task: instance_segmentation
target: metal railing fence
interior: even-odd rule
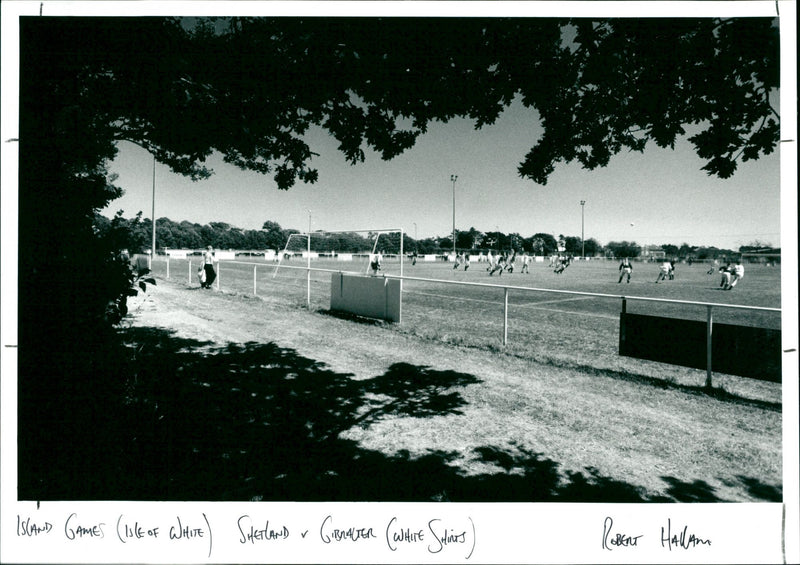
[[[466,287],[475,287],[492,288],[503,292],[503,309],[502,342],[503,346],[508,345],[509,317],[509,291],[545,293],[617,300],[621,300],[621,312],[626,312],[628,301],[650,302],[685,305],[702,307],[706,309],[706,385],[711,387],[712,371],[712,359],[711,355],[713,339],[714,309],[729,309],[781,313],[781,308],[707,302],[636,296],[621,294],[611,294],[569,290],[538,288],[523,286],[429,278],[383,273],[374,276],[396,279],[403,281],[417,281],[432,284],[452,285]],[[310,263],[300,266],[283,264],[279,266],[273,263],[258,263],[238,261],[224,261],[215,263],[217,268],[216,289],[221,289],[222,264],[251,265],[253,268],[253,295],[258,296],[258,269],[284,269],[306,271],[306,307],[311,307],[311,272],[330,273],[345,273],[363,276],[363,272],[329,268],[311,267]],[[195,283],[193,261],[188,259],[188,284]],[[166,277],[170,277],[169,257],[164,260],[166,264]],[[402,274],[402,259],[399,266]],[[195,264],[202,264],[202,259]]]

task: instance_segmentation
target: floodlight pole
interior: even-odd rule
[[[152,271],[156,250],[156,229],[155,206],[155,190],[156,186],[155,181],[156,159],[154,154],[153,157],[152,189],[152,207],[151,211],[152,223],[151,252],[151,261],[150,268]]]
[[[582,222],[581,220],[582,226],[581,236],[582,246],[582,258],[585,259],[585,252],[584,229],[584,207],[586,200],[582,200],[580,201],[582,213],[581,211]]]
[[[453,184],[453,234],[452,232],[453,240],[453,253],[455,257],[456,251],[456,242],[455,219],[455,208],[456,204],[455,195],[455,184],[457,180],[458,176],[456,175],[451,175],[450,179]]]

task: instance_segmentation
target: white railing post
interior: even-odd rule
[[[707,350],[706,361],[707,366],[706,369],[706,380],[705,384],[706,388],[712,388],[712,332],[713,320],[712,305],[707,305],[707,315],[706,346]]]
[[[255,264],[253,267],[253,292],[254,296],[257,296],[257,267]]]
[[[167,264],[167,271],[166,278],[169,279],[170,277],[170,262],[169,255],[167,255],[167,260],[166,258]]]
[[[307,236],[307,308],[310,309],[310,291],[311,271],[310,258],[311,260],[310,251],[310,226],[309,228],[309,232]]]
[[[399,282],[400,304],[400,308],[398,324],[402,322],[402,309],[403,281],[404,249],[404,232],[402,228],[400,230],[400,278]]]
[[[192,280],[192,263],[191,258],[188,263],[189,268],[188,275],[188,284],[190,284],[191,286]]]
[[[504,310],[503,333],[503,346],[507,345],[508,321],[508,289],[506,286],[504,289]]]

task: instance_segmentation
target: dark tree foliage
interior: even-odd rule
[[[567,254],[580,256],[583,248],[582,243],[580,237],[572,236],[566,236],[565,239],[565,251]]]
[[[531,246],[531,250],[538,253],[539,251],[534,244],[537,239],[542,243],[541,255],[552,255],[557,252],[558,244],[555,238],[552,234],[542,233],[537,233],[527,240]]]
[[[602,253],[603,249],[602,245],[594,238],[591,238],[585,241],[585,252],[587,256],[596,256]]]
[[[418,246],[416,250],[420,254],[436,254],[440,252],[440,248],[438,242],[433,238],[426,238],[418,241]]]
[[[641,252],[641,247],[634,242],[624,241],[619,242],[614,241],[607,243],[606,248],[612,256],[619,258],[627,257],[630,258],[638,257]]]
[[[158,110],[170,116],[185,106],[199,110],[184,117],[209,125],[204,134],[190,136],[199,147],[173,162],[200,176],[205,171],[192,169],[191,158],[219,149],[235,165],[272,174],[279,188],[288,188],[298,180],[314,182],[318,173],[309,166],[313,153],[301,137],[311,125],[321,125],[336,138],[345,157],[351,163],[363,162],[367,145],[388,159],[410,148],[431,122],[462,116],[473,118],[477,127],[493,123],[516,96],[538,111],[545,132],[519,164],[519,175],[544,185],[558,163],[576,161],[590,169],[607,165],[612,156],[623,150],[643,151],[649,140],[661,147],[672,147],[689,126],[698,131],[690,138],[708,173],[725,178],[732,175],[738,162],[772,152],[778,140],[778,116],[769,99],[778,87],[778,30],[770,19],[615,19],[606,21],[542,19],[231,19],[217,34],[202,25],[192,31],[185,59],[191,73],[169,86],[174,99]],[[218,117],[211,123],[202,115],[209,105]],[[153,118],[157,126],[165,117],[158,113]],[[146,140],[156,147],[164,141]]]
[[[466,231],[456,231],[456,243],[457,249],[468,250],[477,248],[485,235],[471,226],[470,229]]]
[[[708,174],[726,178],[733,174],[739,159],[746,161],[772,152],[778,141],[780,117],[770,103],[770,94],[779,87],[778,31],[771,19],[745,19],[722,20],[713,19],[620,19],[603,21],[575,20],[571,22],[576,31],[573,52],[563,58],[564,70],[559,79],[543,87],[539,97],[530,96],[523,90],[523,97],[539,110],[546,133],[520,166],[521,174],[543,184],[558,162],[576,160],[589,169],[607,165],[611,157],[622,150],[642,151],[649,140],[661,147],[674,147],[677,138],[687,132],[687,126],[697,126],[702,130],[689,138],[699,156],[707,161],[703,168]]]
[[[678,246],[671,244],[664,244],[660,246],[665,253],[667,257],[677,257],[679,250]]]

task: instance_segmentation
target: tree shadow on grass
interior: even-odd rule
[[[421,455],[404,450],[389,454],[364,448],[343,436],[345,432],[390,418],[417,418],[423,427],[427,418],[461,414],[466,403],[460,391],[481,381],[476,376],[456,371],[441,371],[406,363],[393,364],[384,374],[364,380],[332,371],[326,365],[271,343],[233,344],[219,348],[205,342],[175,338],[169,331],[151,328],[134,328],[124,331],[134,360],[121,370],[128,383],[125,403],[114,406],[113,424],[92,433],[90,444],[79,449],[86,459],[76,464],[87,472],[58,473],[20,489],[20,499],[102,500],[319,501],[455,501],[663,502],[688,499],[679,484],[671,497],[653,496],[640,487],[606,477],[590,467],[583,472],[562,472],[558,462],[518,446],[483,446],[466,453],[455,451],[428,451]],[[491,470],[468,475],[458,463],[468,458]]]
[[[682,481],[674,477],[668,476],[661,477],[669,486],[667,490],[668,494],[673,497],[676,501],[683,502],[718,502],[722,501],[716,496],[716,489],[705,481],[701,480],[697,480],[690,482]]]
[[[717,496],[716,489],[705,481],[699,480],[688,482],[669,476],[661,477],[668,485],[667,494],[677,502],[699,502],[704,503],[725,501]],[[744,488],[753,499],[770,502],[782,502],[782,488],[764,483],[755,478],[738,475],[735,480],[723,481],[733,488]]]
[[[782,488],[764,483],[757,479],[743,476],[738,476],[737,478],[747,489],[750,494],[755,498],[766,501],[775,502],[783,502]]]

